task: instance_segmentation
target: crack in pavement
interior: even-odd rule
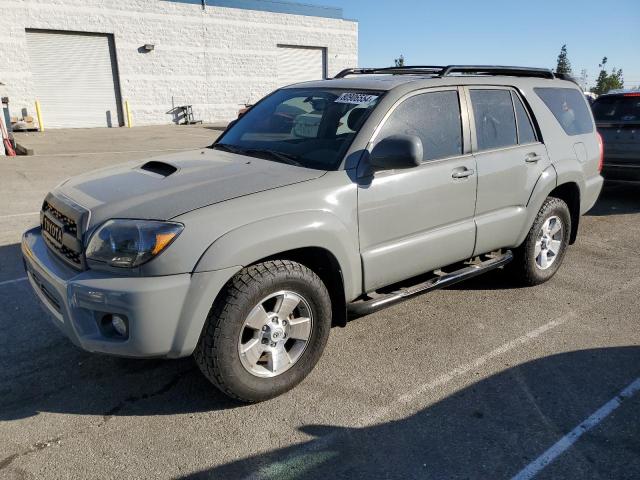
[[[129,396],[114,407],[103,414],[103,421],[98,424],[93,426],[89,426],[89,428],[99,428],[105,425],[112,417],[123,409],[126,405],[135,403],[139,401],[156,397],[165,394],[177,385],[184,375],[188,374],[197,368],[193,367],[177,373],[171,380],[155,391],[137,396]],[[17,459],[24,456],[39,452],[54,444],[59,445],[65,437],[60,436],[49,440],[37,442],[20,452],[8,456],[0,461],[0,471],[8,467]],[[82,430],[75,431],[75,434],[81,434],[89,430],[88,429]]]
[[[119,413],[122,409],[128,405],[133,404],[139,401],[155,397],[166,393],[176,386],[184,375],[188,374],[195,370],[195,366],[175,375],[170,381],[156,391],[149,393],[145,393],[138,396],[133,395],[126,398],[115,406],[103,414],[103,425],[111,419],[115,414]]]
[[[56,437],[56,438],[42,442],[37,442],[21,452],[13,454],[0,461],[0,471],[6,468],[10,465],[18,458],[24,456],[43,450],[48,447],[54,444],[58,445],[62,442],[62,437]]]

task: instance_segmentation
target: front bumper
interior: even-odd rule
[[[119,276],[90,270],[79,272],[63,264],[51,254],[42,237],[40,227],[25,232],[22,241],[22,251],[29,281],[46,312],[50,314],[54,323],[74,344],[87,351],[127,357],[159,357],[176,358],[190,355],[195,348],[210,307],[221,288],[238,271],[240,267],[208,272],[151,277],[137,277]],[[129,334],[127,339],[114,338],[103,333],[99,327],[99,321],[108,314],[119,314],[127,317],[129,325]]]

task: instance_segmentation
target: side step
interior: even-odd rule
[[[491,257],[479,263],[473,264],[450,273],[446,273],[431,279],[425,282],[384,295],[379,296],[370,300],[357,301],[348,305],[348,312],[350,316],[362,316],[367,315],[399,302],[420,294],[443,288],[468,279],[475,277],[488,271],[496,269],[504,266],[513,260],[513,253],[509,250],[499,255]]]

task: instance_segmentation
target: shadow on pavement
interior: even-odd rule
[[[440,479],[477,478],[486,479],[511,478],[633,381],[640,375],[640,347],[622,347],[578,351],[547,357],[514,367],[476,383],[411,416],[365,428],[347,428],[325,425],[308,425],[299,429],[313,438],[307,442],[291,447],[279,449],[183,477],[183,480],[252,478],[267,479]],[[634,397],[625,401],[620,408],[543,471],[540,478],[640,478],[640,400]]]
[[[589,216],[601,216],[640,213],[640,184],[626,183],[619,183],[605,182],[603,190],[596,204],[587,214]]]

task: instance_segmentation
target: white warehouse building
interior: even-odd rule
[[[9,96],[11,116],[35,115],[35,102],[39,100],[44,127],[49,128],[69,128],[121,126],[126,124],[126,101],[134,125],[166,124],[177,121],[174,106],[193,105],[193,118],[207,122],[221,122],[233,119],[243,104],[254,102],[279,86],[332,76],[343,68],[356,66],[358,51],[358,22],[343,19],[342,9],[272,0],[0,0],[0,83],[0,96]]]

